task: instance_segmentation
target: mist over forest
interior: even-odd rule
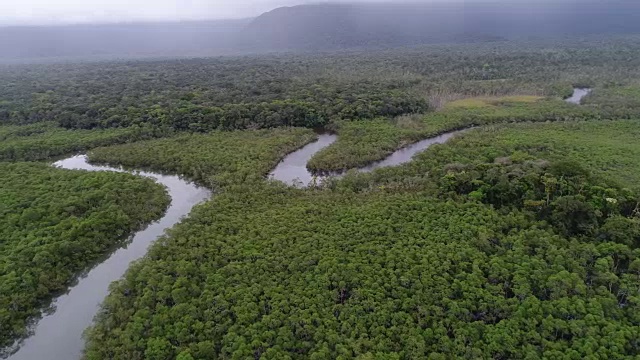
[[[437,43],[483,42],[527,38],[540,38],[589,35],[594,34],[620,34],[640,32],[640,3],[632,0],[592,1],[569,1],[515,2],[501,0],[473,2],[437,2],[426,4],[407,3],[403,4],[380,3],[336,4],[329,3],[278,8],[252,19],[151,23],[94,24],[51,26],[16,26],[0,28],[0,59],[75,57],[196,56],[242,54],[281,51],[309,51],[353,48],[388,47]]]

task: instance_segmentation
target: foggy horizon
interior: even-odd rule
[[[160,0],[98,0],[91,4],[81,0],[61,0],[54,3],[48,0],[25,0],[18,2],[9,1],[0,4],[0,27],[25,26],[85,25],[90,24],[102,25],[126,23],[180,22],[201,21],[234,20],[252,18],[280,7],[302,5],[336,3],[396,3],[400,4],[425,3],[425,1],[407,0],[333,0],[329,1],[315,0]],[[429,2],[457,2],[465,0],[434,0]]]
[[[82,5],[76,0],[65,0],[51,13],[47,14],[45,0],[26,0],[28,5],[16,6],[12,13],[0,10],[0,59],[13,59],[98,56],[207,56],[258,53],[278,51],[312,51],[336,49],[409,46],[438,43],[491,42],[525,38],[548,38],[556,36],[602,34],[623,34],[640,33],[640,26],[637,22],[640,6],[635,0],[613,0],[603,3],[598,0],[543,0],[534,2],[530,0],[437,0],[423,1],[399,0],[393,1],[349,0],[329,1],[307,0],[241,0],[240,4],[222,0],[212,4],[212,0],[190,0],[180,6],[173,0],[158,0],[160,4],[148,5],[149,0],[133,0],[130,7],[121,0],[108,4],[95,0],[90,6]]]
[[[497,0],[183,0],[93,0],[91,4],[82,0],[59,0],[54,3],[49,0],[25,0],[21,1],[9,0],[0,4],[0,27],[84,25],[94,24],[99,25],[137,23],[210,21],[250,19],[278,8],[302,5],[335,4],[395,4],[402,5],[438,3],[474,3],[483,2],[492,3]],[[513,3],[534,5],[547,3],[551,0],[514,0]],[[568,2],[573,0],[561,0],[558,2]]]

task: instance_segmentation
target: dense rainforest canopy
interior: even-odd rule
[[[0,308],[4,344],[24,334],[25,325],[56,292],[63,291],[78,273],[134,229],[157,217],[168,203],[160,187],[129,175],[82,173],[51,168],[34,162],[88,149],[90,161],[177,173],[215,190],[217,194],[171,230],[113,286],[86,338],[86,359],[378,359],[517,358],[624,359],[640,356],[640,146],[636,143],[640,130],[640,43],[636,36],[559,41],[453,45],[313,55],[289,54],[254,57],[0,66],[0,169],[1,219],[0,264],[6,264],[0,297],[15,305]],[[434,146],[407,164],[366,173],[353,172],[301,190],[264,177],[288,153],[314,140],[317,126],[337,133],[338,141],[316,154],[306,166],[317,172],[351,169],[379,160],[406,144],[452,130],[474,127],[442,145]],[[563,103],[575,87],[593,87],[581,105]],[[64,226],[93,229],[71,238]],[[94,216],[100,216],[100,229],[92,227]]]
[[[352,175],[317,189],[295,190],[276,183],[234,185],[199,209],[154,247],[146,260],[134,266],[112,291],[95,326],[89,333],[88,358],[206,359],[219,358],[441,358],[456,357],[531,358],[565,356],[572,358],[625,358],[638,353],[640,234],[638,197],[625,179],[638,168],[637,121],[620,122],[564,123],[498,127],[471,131],[457,140],[424,153],[411,164],[363,175]],[[625,166],[611,167],[626,150]]]
[[[570,96],[572,85],[610,86],[620,84],[632,84],[640,68],[640,40],[634,36],[599,39],[454,45],[441,45],[373,52],[351,51],[320,56],[299,54],[227,58],[28,65],[0,65],[0,124],[18,124],[51,121],[66,129],[84,129],[140,126],[179,130],[201,131],[286,126],[318,127],[342,120],[356,120],[423,112],[451,98],[490,95],[537,95]]]

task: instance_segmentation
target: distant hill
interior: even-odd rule
[[[316,50],[317,49],[377,46],[392,46],[451,41],[465,37],[480,40],[497,39],[482,33],[468,34],[464,28],[464,19],[459,13],[462,7],[438,4],[426,5],[412,5],[368,4],[364,5],[344,4],[322,4],[320,5],[307,5],[275,9],[256,18],[243,32],[245,38],[254,40],[254,45],[263,48]]]
[[[387,47],[446,42],[483,42],[525,37],[542,37],[619,33],[640,33],[640,1],[634,0],[531,0],[527,2],[504,0],[487,0],[483,2],[470,1],[393,4],[378,3],[302,5],[275,9],[254,19],[238,20],[166,23],[147,23],[34,27],[12,27],[0,28],[0,59],[58,57],[201,56],[290,50],[295,51],[326,50],[359,47]]]
[[[640,1],[632,0],[582,1],[546,1],[532,0],[528,2],[500,0],[483,2],[460,1],[456,2],[434,2],[426,4],[329,4],[305,5],[275,9],[258,17],[249,24],[243,33],[244,39],[253,39],[253,46],[265,49],[303,49],[308,50],[362,46],[392,46],[439,42],[488,41],[518,37],[543,37],[565,35],[584,35],[598,33],[621,33],[640,32]]]

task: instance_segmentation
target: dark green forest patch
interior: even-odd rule
[[[117,128],[143,124],[166,130],[208,131],[285,126],[317,127],[341,121],[371,119],[423,112],[437,108],[451,99],[474,96],[534,95],[563,97],[570,95],[572,86],[602,87],[606,85],[632,85],[640,76],[640,46],[636,36],[558,40],[549,41],[427,46],[414,48],[372,51],[353,51],[322,54],[293,54],[253,57],[57,64],[0,66],[0,124],[25,124],[49,121],[68,129]]]

